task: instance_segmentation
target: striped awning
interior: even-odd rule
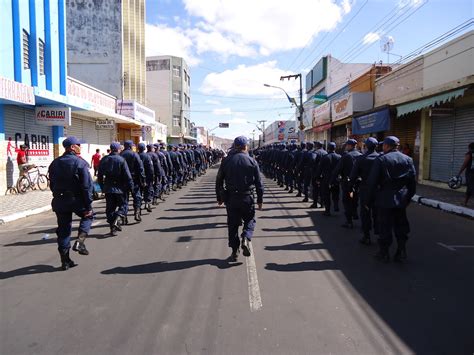
[[[458,89],[434,96],[420,100],[404,104],[398,105],[397,108],[397,117],[400,117],[416,111],[418,111],[424,108],[430,107],[442,104],[458,97],[463,96],[467,88]]]

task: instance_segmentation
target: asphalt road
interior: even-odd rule
[[[372,259],[376,246],[366,247],[358,244],[359,230],[347,231],[341,228],[342,216],[324,217],[321,210],[312,210],[267,179],[264,210],[258,213],[257,228],[253,244],[254,258],[239,258],[240,263],[230,264],[225,261],[231,252],[227,246],[225,209],[215,206],[214,183],[216,170],[212,169],[206,176],[175,193],[138,224],[127,226],[118,237],[107,238],[103,202],[96,204],[98,217],[87,244],[90,256],[71,255],[79,266],[66,272],[60,271],[54,235],[54,214],[47,213],[8,224],[0,228],[0,354],[384,354],[392,353],[445,354],[473,354],[474,347],[474,221],[420,206],[410,206],[411,237],[408,246],[409,260],[404,264],[380,264]],[[42,239],[45,233],[50,235],[49,239]]]

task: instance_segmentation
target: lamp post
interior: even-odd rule
[[[265,126],[266,120],[261,120],[257,122],[263,126],[261,127],[253,122],[247,121],[248,124],[253,124],[262,134],[262,141],[264,146],[265,144]]]

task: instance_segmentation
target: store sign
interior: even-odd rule
[[[115,128],[115,122],[112,120],[99,120],[95,122],[96,130],[114,130]]]
[[[0,77],[0,99],[3,99],[17,102],[29,105],[35,105],[35,100],[34,91],[33,87],[29,86],[23,84],[7,78]]]
[[[155,122],[155,111],[152,110],[144,106],[133,100],[117,100],[117,105],[116,112],[121,115],[134,119],[139,122],[145,125],[153,125]]]
[[[323,104],[323,103],[327,102],[327,96],[325,95],[318,95],[318,94],[313,96],[313,100],[314,104],[319,105]]]
[[[349,116],[353,114],[352,95],[348,94],[337,100],[333,100],[331,104],[332,114],[332,119],[333,121],[337,121]]]
[[[355,118],[353,118],[352,123],[352,133],[358,135],[366,134],[384,131],[390,129],[390,112],[388,108],[386,109]]]
[[[134,137],[141,137],[143,133],[142,128],[132,128],[131,131],[131,136]]]
[[[312,73],[312,87],[316,86],[327,77],[327,57],[322,57],[314,67],[313,66]]]
[[[36,123],[41,125],[52,126],[71,126],[71,109],[68,107],[56,107],[53,106],[49,107],[35,107],[35,113]]]
[[[71,102],[79,106],[87,108],[88,110],[95,111],[107,114],[108,113],[115,113],[115,109],[116,101],[114,97],[110,95],[104,93],[94,88],[73,79],[68,78],[67,83],[67,94]]]
[[[329,122],[330,118],[330,111],[331,107],[330,102],[326,102],[321,105],[313,109],[313,114],[312,127],[314,128],[323,124],[325,124]]]

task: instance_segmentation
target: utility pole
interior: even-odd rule
[[[262,137],[263,145],[265,145],[265,123],[268,121],[264,120],[259,120],[261,121],[257,121],[258,123],[262,125]]]
[[[299,112],[299,117],[298,119],[300,123],[299,127],[301,131],[303,131],[305,127],[303,123],[303,117],[304,109],[303,104],[302,83],[302,77],[301,73],[298,74],[285,76],[281,76],[279,80],[283,81],[286,79],[290,80],[290,79],[294,78],[295,80],[299,79],[299,87],[300,85],[299,94],[300,104],[298,108]]]

